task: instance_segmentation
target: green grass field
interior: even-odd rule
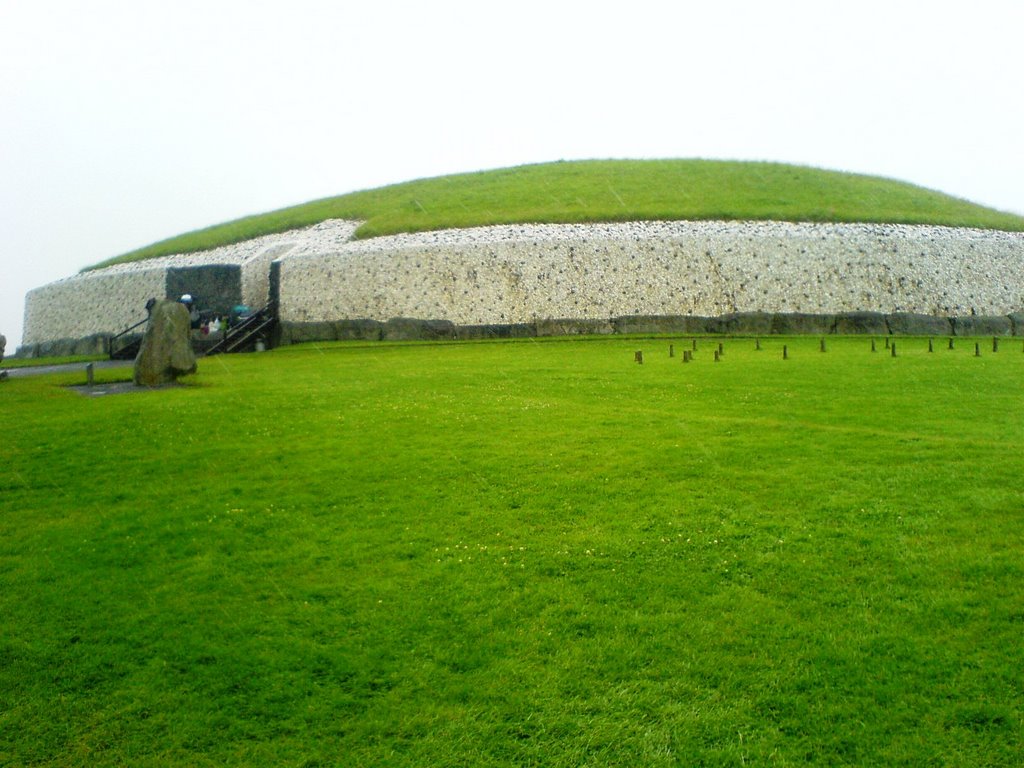
[[[928,354],[926,339],[898,338],[898,357],[865,338],[830,338],[825,353],[809,338],[725,339],[721,363],[711,362],[717,339],[699,338],[694,363],[679,360],[690,339],[559,340],[494,343],[320,345],[206,359],[185,388],[89,398],[58,386],[84,380],[79,372],[6,381],[0,395],[0,765],[572,766],[775,765],[1018,766],[1024,758],[1024,483],[1023,340],[1002,339],[998,354],[965,338]]]
[[[1000,212],[900,181],[777,163],[698,160],[598,160],[539,164],[419,180],[329,198],[245,218],[174,237],[106,261],[92,268],[169,254],[198,251],[339,218],[365,221],[356,236],[369,237],[396,233],[511,223],[566,223],[645,220],[772,220],[826,222],[879,222],[973,227],[1024,231],[1024,217]]]

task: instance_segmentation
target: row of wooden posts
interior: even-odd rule
[[[687,363],[693,361],[693,354],[697,349],[697,339],[691,339],[691,349],[683,349],[682,354],[682,362]],[[897,348],[895,340],[885,337],[885,348],[890,350],[891,357],[897,357]],[[724,354],[723,342],[717,342],[717,347],[714,351],[714,361],[719,362]],[[643,350],[636,350],[634,359],[639,365],[643,363]],[[992,337],[992,351],[995,353],[999,351],[999,337]],[[820,338],[820,351],[823,353],[827,351],[826,338]],[[782,345],[782,359],[788,359],[788,345]],[[980,342],[975,342],[975,356],[980,358],[981,352]],[[675,357],[675,344],[669,344],[669,357]],[[755,350],[761,351],[761,338],[755,338]],[[934,352],[933,338],[928,339],[928,352]],[[871,352],[877,352],[876,339],[871,338]],[[951,336],[948,340],[948,350],[954,350],[954,340]]]

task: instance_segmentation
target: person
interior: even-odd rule
[[[189,312],[190,320],[190,327],[197,330],[200,326],[201,319],[199,311],[195,305],[195,303],[191,294],[185,293],[179,298],[179,302],[183,304]]]
[[[249,306],[242,304],[238,304],[233,307],[229,314],[226,327],[231,328],[237,325],[251,315],[251,310]]]
[[[192,295],[185,292],[178,300],[178,302],[185,306],[186,310],[188,311],[191,318],[195,309],[194,301]]]

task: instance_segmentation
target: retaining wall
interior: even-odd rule
[[[268,300],[270,263],[284,256],[304,237],[315,237],[326,245],[348,240],[357,225],[352,222],[329,222],[311,229],[267,236],[195,254],[169,256],[84,272],[30,291],[26,298],[23,345],[19,352],[22,356],[104,353],[107,339],[145,318],[145,302],[151,298],[177,299],[183,293],[193,293],[201,309],[226,314],[235,303],[263,306]]]
[[[674,332],[761,332],[1024,333],[1017,313],[1024,309],[1024,233],[923,226],[854,224],[796,224],[773,222],[664,222],[580,225],[515,225],[403,235],[351,241],[357,222],[330,221],[302,230],[262,238],[192,256],[171,257],[87,273],[32,291],[26,303],[26,344],[116,332],[137,319],[144,303],[176,270],[195,265],[238,264],[244,303],[262,305],[268,293],[268,272],[273,272],[283,341],[341,338],[436,338],[564,333],[646,332],[642,328]]]
[[[377,238],[346,243],[334,249],[297,248],[277,264],[284,340],[324,333],[339,338],[374,332],[353,324],[327,327],[339,321],[375,321],[382,325],[396,317],[446,321],[455,328],[510,328],[533,334],[555,326],[565,331],[612,332],[638,325],[623,318],[662,318],[654,326],[679,328],[687,323],[665,318],[693,318],[692,326],[709,327],[706,319],[740,315],[781,332],[804,327],[858,333],[857,313],[872,312],[882,317],[874,327],[903,333],[922,328],[923,317],[936,318],[935,327],[968,329],[971,317],[990,316],[984,327],[1015,328],[1008,316],[1024,307],[1024,234],[923,226],[752,222],[669,222],[596,225],[538,225],[493,227]]]

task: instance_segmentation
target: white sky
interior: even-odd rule
[[[774,160],[895,177],[1004,210],[1024,213],[1024,4],[1017,0],[975,2],[671,0],[492,3],[466,0],[333,2],[310,0],[0,0],[0,325],[10,355],[21,342],[25,292],[93,263],[187,230],[326,196],[429,176],[561,159],[679,157]]]

